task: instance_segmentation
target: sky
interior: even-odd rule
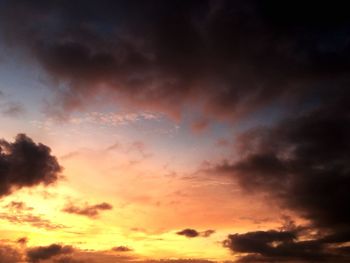
[[[350,20],[345,3],[339,1],[177,0],[102,0],[48,1],[0,0],[0,263],[184,263],[285,262],[294,263],[350,261],[350,79]]]

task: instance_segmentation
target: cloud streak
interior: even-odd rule
[[[71,204],[65,205],[67,206],[63,208],[62,211],[67,213],[79,215],[84,216],[91,218],[97,218],[99,215],[101,211],[112,210],[113,208],[114,207],[110,204],[105,202],[102,203],[93,205],[86,205],[81,207]]]
[[[177,235],[184,236],[188,238],[203,237],[209,237],[216,232],[214,231],[216,230],[208,230],[201,232],[198,231],[194,229],[186,228],[188,229],[186,229],[176,232]]]
[[[129,252],[134,251],[130,248],[125,246],[116,246],[118,247],[114,247],[113,246],[112,251],[119,252]]]
[[[9,221],[10,222],[14,224],[20,224],[18,225],[27,224],[37,228],[42,228],[48,230],[54,230],[66,228],[66,226],[62,224],[56,224],[47,219],[43,218],[42,216],[29,213],[20,213],[16,212],[18,213],[0,213],[0,219]]]

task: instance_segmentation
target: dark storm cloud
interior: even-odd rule
[[[313,110],[293,118],[287,119],[270,128],[259,128],[245,133],[238,139],[240,146],[242,158],[236,163],[225,163],[215,168],[217,172],[232,174],[244,189],[254,192],[265,192],[281,201],[283,205],[299,212],[305,217],[313,221],[316,226],[336,228],[347,227],[350,220],[350,193],[347,189],[350,185],[350,120],[349,95],[331,103],[324,104]]]
[[[23,187],[32,187],[40,184],[47,185],[54,183],[59,179],[59,174],[62,170],[55,157],[51,155],[51,149],[41,143],[37,144],[33,142],[30,138],[23,134],[18,134],[14,143],[8,142],[4,139],[0,140],[0,197],[11,194],[14,191]]]
[[[293,241],[296,239],[295,233],[284,231],[279,231],[271,230],[269,231],[263,231],[251,232],[240,234],[229,235],[227,240],[224,241],[224,246],[225,246],[236,252],[243,253],[250,253],[262,256],[263,257],[281,261],[292,258],[292,259],[297,260],[301,257],[303,259],[316,260],[320,258],[318,254],[314,255],[310,250],[311,245],[299,246],[299,244]]]
[[[319,257],[319,261],[328,259],[328,252],[324,254],[324,244],[328,243],[345,246],[350,240],[350,194],[349,190],[350,184],[350,111],[349,105],[350,97],[345,90],[336,98],[332,97],[324,103],[303,112],[294,117],[289,118],[269,127],[262,127],[247,131],[237,138],[237,147],[241,157],[236,161],[228,161],[214,168],[212,172],[229,175],[237,181],[243,189],[250,193],[264,193],[277,202],[283,207],[292,210],[310,221],[312,228],[320,233],[320,237],[309,242],[298,241],[297,243],[283,240],[282,246],[265,245],[274,241],[282,242],[275,237],[282,233],[264,233],[256,232],[239,235],[233,235],[229,237],[231,249],[244,253],[255,253],[272,258],[276,255],[276,259],[284,254],[291,258],[302,259],[314,255]],[[244,251],[243,244],[251,246],[251,251]],[[340,248],[337,252],[333,250],[331,256],[337,253],[340,258],[342,253]],[[269,236],[275,240],[269,241],[264,240]],[[313,246],[304,250],[304,245]],[[312,255],[305,253],[312,249]],[[259,247],[254,250],[255,244]],[[254,238],[258,239],[256,244]],[[252,242],[243,243],[248,240]],[[349,260],[348,256],[344,261]]]
[[[70,246],[64,246],[57,244],[52,244],[48,246],[43,246],[35,247],[28,249],[27,254],[26,252],[27,256],[29,262],[33,263],[40,262],[38,261],[49,259],[55,256],[61,255],[68,254],[72,253],[75,250]]]
[[[287,97],[290,101],[305,102],[309,96],[321,93],[320,85],[324,82],[336,79],[330,88],[322,88],[332,92],[338,89],[339,79],[346,80],[349,72],[349,17],[345,12],[346,8],[339,3],[313,5],[304,1],[283,1],[283,6],[277,1],[153,1],[33,1],[4,1],[1,5],[1,33],[12,48],[25,48],[57,82],[63,84],[56,89],[61,101],[59,108],[72,109],[90,104],[98,94],[104,94],[109,98],[118,97],[118,101],[140,107],[176,114],[186,105],[198,105],[204,112],[219,116],[232,116],[239,117],[258,110],[278,100],[282,101]]]
[[[338,248],[334,246],[340,240],[332,240],[327,238],[301,240],[298,231],[288,230],[271,230],[267,231],[260,231],[229,235],[227,239],[224,242],[224,246],[232,250],[232,251],[244,254],[237,262],[348,262],[350,259],[350,255],[347,253],[343,253]]]
[[[62,209],[63,212],[80,215],[86,216],[91,218],[95,218],[99,215],[101,211],[114,209],[113,208],[113,206],[111,204],[104,202],[99,204],[93,205],[86,205],[82,207],[76,206],[72,204],[68,204],[65,208]]]
[[[194,229],[190,229],[188,228],[175,233],[178,235],[181,235],[189,238],[200,237],[208,237],[215,233],[215,230],[208,230],[201,232],[198,231]]]

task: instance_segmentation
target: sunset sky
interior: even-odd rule
[[[177,0],[55,0],[43,1],[0,0],[0,263],[183,263],[284,262],[297,263],[320,262],[350,262],[350,18],[347,7],[339,1]]]

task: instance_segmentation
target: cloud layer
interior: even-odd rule
[[[228,116],[237,118],[256,111],[275,102],[304,103],[311,97],[323,92],[337,90],[339,82],[347,81],[350,57],[347,26],[349,19],[342,4],[326,5],[318,2],[316,10],[313,4],[299,1],[284,1],[283,6],[277,1],[264,2],[251,0],[247,1],[177,1],[167,2],[154,0],[145,2],[104,0],[99,2],[91,1],[30,2],[20,1],[6,1],[1,4],[1,34],[11,47],[25,49],[59,84],[55,90],[59,99],[58,110],[84,107],[95,101],[98,94],[119,103],[178,115],[185,106],[194,105],[207,114],[218,117]],[[332,82],[332,88],[325,87],[324,82]],[[21,17],[21,23],[15,18]]]

